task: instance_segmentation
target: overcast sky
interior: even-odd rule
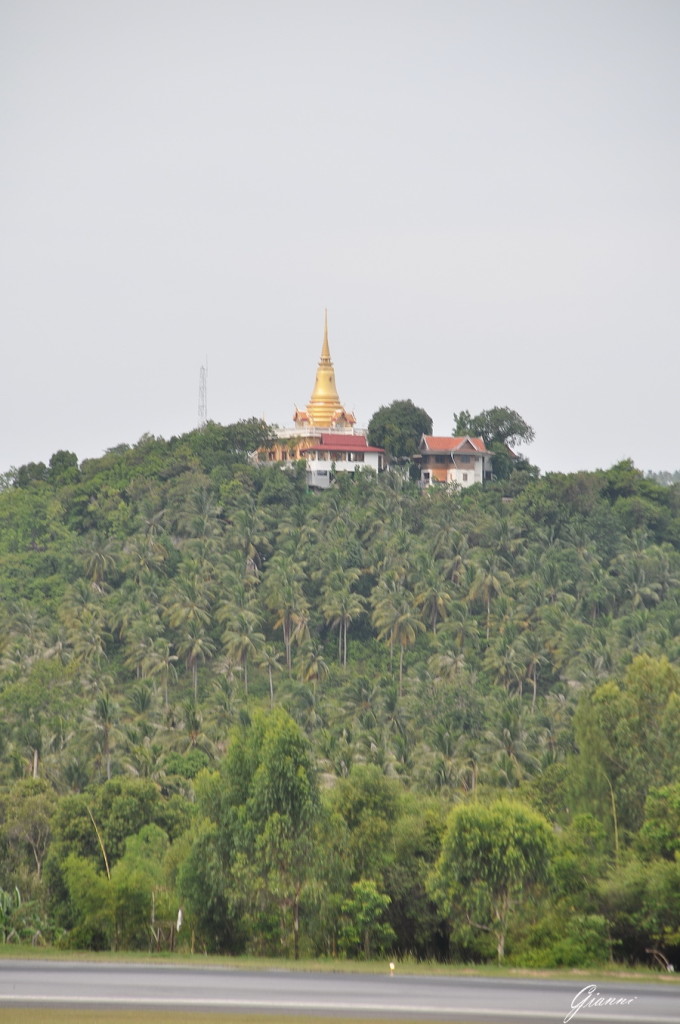
[[[208,416],[224,424],[255,415],[286,427],[311,394],[328,307],[330,343],[340,397],[364,426],[379,406],[408,397],[432,415],[435,433],[451,434],[455,412],[509,404],[534,427],[537,439],[525,454],[545,471],[605,468],[628,456],[642,469],[679,469],[680,291],[680,2],[673,0],[20,0],[0,0],[0,335],[1,341],[0,472],[67,448],[83,459],[148,433],[168,438],[197,426],[200,366],[208,362]]]

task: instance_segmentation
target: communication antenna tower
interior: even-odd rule
[[[199,429],[207,424],[207,368],[208,362],[206,356],[205,364],[200,367],[199,383],[198,418]]]

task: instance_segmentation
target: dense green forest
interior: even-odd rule
[[[214,424],[171,441],[149,437],[81,463],[68,451],[8,473],[0,485],[0,939],[96,949],[182,946],[202,951],[315,956],[404,956],[545,966],[594,964],[608,960],[650,963],[650,948],[680,963],[680,483],[657,483],[625,461],[606,471],[541,476],[527,467],[483,488],[421,490],[401,471],[341,477],[327,493],[308,493],[303,465],[287,469],[249,464],[248,454],[268,436],[264,423],[249,421],[225,427]]]

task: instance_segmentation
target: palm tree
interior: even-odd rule
[[[240,552],[242,560],[240,569],[250,575],[255,574],[261,570],[264,556],[272,549],[265,530],[266,524],[262,510],[253,506],[238,509],[232,517],[228,531],[228,537],[230,545]]]
[[[165,783],[166,775],[163,765],[166,752],[162,744],[154,741],[152,737],[139,734],[132,730],[128,730],[124,759],[125,767],[133,776],[141,778],[148,778],[160,784]]]
[[[414,586],[415,605],[420,608],[425,619],[434,634],[436,633],[439,620],[447,617],[453,601],[452,595],[436,561],[432,559],[421,561],[416,572]]]
[[[181,707],[181,723],[188,739],[188,746],[185,750],[198,749],[212,757],[213,752],[213,746],[203,730],[203,719],[193,699],[183,700]]]
[[[495,641],[493,645],[487,649],[484,659],[484,666],[489,672],[494,683],[501,685],[508,691],[515,685],[521,698],[524,673],[524,665],[513,636],[501,635]]]
[[[268,605],[276,615],[275,628],[282,628],[287,668],[290,673],[292,666],[292,645],[294,638],[306,629],[308,618],[308,605],[301,585],[302,573],[300,568],[291,557],[274,555],[263,578],[264,595]]]
[[[220,519],[222,510],[216,502],[209,486],[200,485],[189,493],[182,509],[178,517],[178,526],[183,533],[190,538],[214,538],[220,533],[221,529]]]
[[[538,670],[548,662],[542,637],[540,631],[535,626],[522,633],[517,646],[517,651],[524,664],[524,675],[531,683],[533,691],[532,700],[532,710],[535,710],[538,682]]]
[[[413,597],[408,591],[404,591],[402,598],[398,606],[398,613],[391,626],[393,641],[399,645],[399,696],[401,696],[403,676],[403,661],[405,649],[415,644],[418,632],[423,631],[425,627],[416,612]]]
[[[90,669],[100,670],[101,663],[106,657],[106,643],[112,638],[106,629],[104,612],[101,607],[94,605],[83,608],[78,616],[69,619],[66,625],[66,634],[74,655],[84,665]]]
[[[141,665],[143,672],[151,678],[159,678],[163,684],[166,709],[168,706],[168,684],[171,677],[176,678],[175,663],[178,659],[177,655],[171,653],[172,649],[169,643],[163,637],[158,637],[151,640],[150,644],[146,644],[146,653]]]
[[[326,620],[333,629],[338,631],[338,659],[344,668],[347,663],[347,637],[349,625],[364,613],[366,603],[364,598],[351,590],[351,584],[347,580],[341,581],[334,576],[324,590],[322,605],[322,611]],[[359,570],[355,570],[357,577]]]
[[[328,665],[323,656],[323,652],[321,646],[316,642],[312,641],[308,641],[302,649],[301,670],[303,682],[312,682],[314,692],[316,692],[316,683],[327,678],[330,671]]]
[[[238,718],[241,706],[241,698],[237,693],[234,674],[236,667],[233,662],[221,658],[216,666],[217,670],[213,680],[209,701],[209,707],[212,718],[212,732],[217,735],[224,736],[230,727]]]
[[[102,755],[104,762],[107,780],[111,780],[111,760],[112,750],[119,733],[118,725],[119,719],[119,707],[112,699],[107,691],[103,691],[96,697],[94,705],[87,716],[99,741]]]
[[[354,723],[363,729],[376,730],[381,720],[383,695],[381,686],[364,677],[354,677],[343,687],[344,708],[346,715],[350,715]]]
[[[356,745],[350,732],[345,728],[340,730],[325,728],[321,728],[319,732],[317,744],[320,755],[327,768],[340,778],[346,778],[349,774],[356,757]]]
[[[185,628],[194,629],[207,626],[210,622],[210,604],[212,595],[210,586],[207,580],[198,573],[178,577],[170,591],[167,600],[167,621],[172,628]]]
[[[444,649],[432,655],[428,662],[428,668],[435,677],[444,679],[448,682],[452,682],[456,680],[465,669],[465,658],[462,652],[458,653],[450,649]]]
[[[85,572],[96,590],[101,591],[105,588],[105,578],[115,571],[119,554],[117,542],[111,538],[103,538],[97,533],[91,533],[82,549],[83,561]]]
[[[189,629],[184,632],[177,646],[178,653],[186,659],[187,668],[191,671],[193,687],[194,701],[198,702],[198,664],[211,658],[215,652],[215,645],[211,638],[203,631]]]
[[[164,545],[151,536],[142,536],[137,534],[132,536],[126,544],[124,552],[124,567],[127,574],[136,584],[140,585],[162,572],[168,553]]]
[[[241,573],[237,571],[228,570],[220,580],[219,588],[228,595],[221,599],[217,605],[215,615],[218,622],[228,627],[243,609],[253,611],[257,593],[257,580],[255,576]]]
[[[271,644],[264,644],[260,649],[257,656],[257,662],[262,668],[266,668],[268,673],[270,700],[270,706],[273,707],[274,703],[273,672],[281,669],[281,656]]]
[[[486,610],[486,638],[488,642],[490,634],[491,606],[493,600],[499,597],[512,581],[509,573],[502,568],[502,560],[494,553],[485,552],[480,559],[476,574],[469,592],[469,598],[472,602],[478,599],[483,602]]]
[[[583,578],[578,581],[577,592],[579,599],[579,605],[584,614],[588,615],[593,623],[600,616],[608,614],[614,607],[616,583],[612,577],[599,562],[594,562],[589,568]]]
[[[223,643],[227,654],[237,659],[243,672],[245,694],[248,695],[248,662],[250,657],[257,657],[265,642],[265,636],[256,629],[259,624],[259,618],[253,611],[243,608],[231,619],[222,636]]]
[[[393,660],[394,636],[394,626],[399,615],[401,596],[403,592],[402,582],[389,578],[382,577],[372,593],[371,602],[373,607],[372,618],[373,625],[378,631],[378,639],[389,638],[390,670],[392,672]]]
[[[390,669],[392,664],[392,654],[395,642],[399,647],[399,695],[403,678],[403,652],[414,644],[419,633],[425,629],[416,611],[416,605],[412,594],[398,583],[381,581],[373,592],[373,621],[378,630],[378,640],[389,639]]]
[[[464,656],[470,656],[479,648],[479,625],[476,618],[471,612],[469,606],[461,602],[456,602],[452,609],[450,616],[437,635],[437,649],[445,651],[454,647]]]
[[[534,752],[538,747],[536,729],[532,730],[526,720],[526,710],[518,695],[507,699],[502,707],[497,724],[488,730],[485,735],[487,750],[499,773],[500,780],[510,787],[518,786],[526,775],[535,773],[540,764]]]

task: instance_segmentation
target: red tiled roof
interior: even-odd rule
[[[371,452],[384,454],[384,449],[368,445],[366,437],[362,435],[340,434],[326,434],[322,433],[320,442],[314,443],[310,443],[303,451],[333,451],[356,452]]]
[[[440,452],[455,452],[460,450],[465,446],[466,442],[470,444],[474,450],[482,454],[488,453],[483,439],[480,437],[473,438],[469,437],[439,437],[423,435],[421,442],[421,449],[424,443],[425,450]]]
[[[321,433],[321,445],[331,445],[337,449],[348,449],[357,450],[361,449],[365,450],[368,446],[365,435],[325,433]]]

